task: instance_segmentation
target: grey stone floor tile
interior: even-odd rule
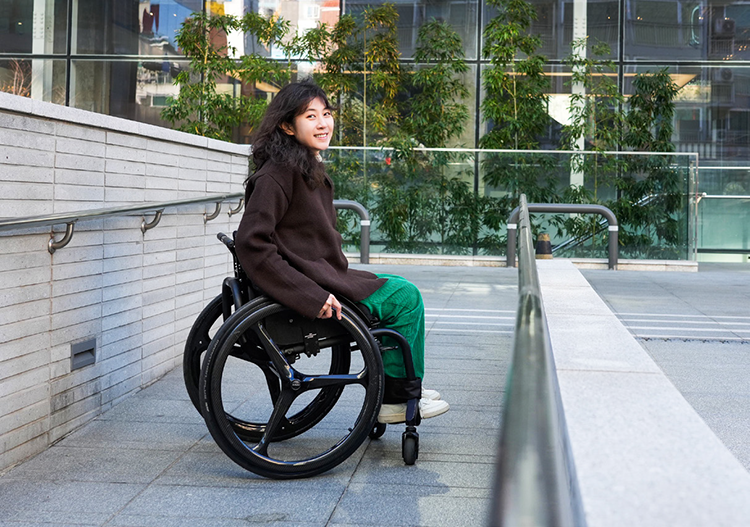
[[[305,522],[320,523],[330,517],[341,496],[341,492],[321,489],[300,490],[290,485],[285,489],[282,482],[269,482],[264,485],[259,485],[250,492],[245,488],[188,487],[172,485],[152,485],[126,506],[121,512],[122,516],[142,514],[146,510],[151,515],[174,519],[184,518],[187,525],[193,519],[204,521],[214,518],[244,520],[251,524],[258,519],[266,519],[273,515],[279,519],[290,522]]]
[[[420,435],[420,441],[419,460],[428,454],[436,456],[442,455],[471,456],[483,458],[480,462],[493,459],[497,452],[497,445],[499,437],[499,430],[488,430],[484,433],[469,435],[462,430],[443,427],[439,429],[426,429],[422,425],[418,428]],[[379,440],[372,440],[368,447],[368,456],[375,452],[387,453],[396,457],[400,457],[400,452],[394,452],[393,445],[400,445],[403,427],[394,426],[388,426],[385,434]]]
[[[170,450],[149,450],[145,455],[143,450],[124,448],[74,447],[54,446],[12,470],[12,478],[33,481],[41,481],[45,480],[58,481],[102,482],[113,483],[150,483],[163,471],[176,461],[181,452]]]
[[[485,525],[490,499],[486,493],[472,489],[453,489],[443,485],[427,486],[416,485],[412,486],[381,484],[373,485],[369,484],[353,483],[341,501],[331,521],[332,525],[421,526],[439,527],[476,526]]]
[[[84,527],[94,526],[98,527],[103,524],[95,519],[93,519],[89,522],[87,522],[78,515],[75,515],[71,522],[65,521],[57,515],[49,517],[48,521],[43,520],[29,521],[8,521],[8,522],[0,520],[0,527]]]
[[[107,527],[231,527],[256,527],[272,525],[274,527],[324,527],[328,524],[326,520],[315,523],[305,522],[293,522],[285,521],[287,514],[283,512],[256,514],[240,519],[214,517],[205,519],[190,517],[171,517],[146,515],[145,510],[143,514],[126,514],[119,515],[107,523]]]
[[[217,448],[215,452],[209,452],[193,450],[184,455],[175,463],[168,468],[155,482],[161,485],[178,485],[208,487],[232,487],[253,489],[258,486],[273,485],[279,482],[274,482],[256,475],[236,464]],[[366,449],[364,444],[360,449],[342,463],[330,471],[310,479],[294,480],[284,482],[284,488],[293,488],[301,490],[313,490],[319,488],[343,491],[352,474],[356,469]]]
[[[140,422],[151,421],[159,423],[176,423],[203,424],[203,419],[189,400],[176,400],[142,396],[137,399],[130,397],[101,416],[101,421],[123,421]]]
[[[488,489],[492,487],[495,465],[489,460],[483,462],[473,459],[462,462],[447,462],[423,460],[419,459],[414,466],[405,466],[400,456],[393,456],[388,453],[381,456],[376,452],[364,458],[352,480],[353,483],[380,485],[398,483],[404,485],[419,487],[464,488],[483,488]]]
[[[187,424],[183,423],[138,422],[95,420],[63,440],[60,444],[64,446],[97,447],[104,448],[115,447],[125,447],[143,450],[151,449],[185,451],[202,438],[208,434],[205,423]]]
[[[29,522],[48,521],[52,518],[63,523],[102,524],[145,489],[145,485],[101,482],[61,481],[39,481],[17,480],[6,475],[0,486],[0,518],[4,521],[25,521]]]

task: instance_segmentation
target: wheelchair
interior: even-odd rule
[[[215,442],[230,459],[247,470],[264,477],[282,479],[310,477],[334,468],[354,453],[368,437],[376,439],[384,434],[387,426],[376,421],[383,400],[385,383],[381,355],[386,349],[400,349],[404,357],[409,393],[416,394],[421,388],[420,380],[415,376],[409,344],[400,333],[380,326],[380,322],[363,306],[341,298],[342,318],[310,320],[264,295],[251,283],[237,259],[232,238],[220,232],[217,236],[233,254],[234,276],[224,279],[221,293],[206,306],[196,319],[187,338],[183,359],[184,382],[192,403],[202,416]],[[416,427],[420,424],[419,395],[407,401],[405,429],[402,435],[402,456],[406,465],[413,465],[418,457],[419,437]]]

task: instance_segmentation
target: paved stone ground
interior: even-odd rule
[[[750,471],[750,332],[750,264],[712,264],[700,264],[698,273],[581,271],[585,277],[651,356],[685,398],[743,465]]]
[[[344,463],[326,474],[305,480],[275,481],[260,478],[233,464],[214,444],[200,416],[192,407],[183,386],[181,372],[175,370],[37,456],[0,476],[0,526],[64,525],[233,527],[251,525],[306,526],[343,525],[475,526],[484,524],[490,497],[517,298],[516,269],[403,266],[367,266],[373,271],[403,274],[422,289],[427,311],[427,386],[440,390],[452,410],[439,418],[424,421],[420,427],[420,456],[415,467],[404,466],[400,452],[401,426],[390,426],[382,439],[367,442]]]

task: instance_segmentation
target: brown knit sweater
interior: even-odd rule
[[[368,272],[349,268],[347,260],[341,249],[342,237],[336,229],[336,214],[333,204],[333,182],[326,176],[325,185],[311,189],[298,171],[267,161],[250,179],[246,192],[246,208],[235,239],[237,255],[244,270],[257,286],[276,300],[309,318],[316,318],[331,292],[357,302],[376,292],[385,281]]]

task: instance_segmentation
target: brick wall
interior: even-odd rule
[[[141,215],[77,222],[71,243],[51,255],[47,250],[50,227],[0,233],[0,471],[39,451],[180,364],[183,345],[192,322],[207,301],[218,293],[222,279],[232,271],[229,254],[214,236],[219,231],[232,232],[241,217],[226,214],[237,202],[225,203],[220,216],[204,225],[203,212],[213,212],[213,205],[188,205],[165,210],[159,226],[141,234]],[[248,147],[220,142],[165,129],[0,93],[0,217],[21,217],[174,200],[220,193],[241,192],[248,168]],[[87,338],[96,338],[96,363],[71,372],[71,345]],[[58,240],[65,227],[55,226]]]

